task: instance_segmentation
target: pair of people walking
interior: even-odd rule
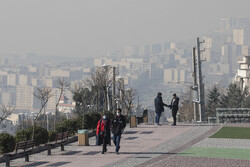
[[[126,126],[126,121],[125,116],[122,115],[121,112],[122,111],[119,107],[116,112],[116,115],[111,122],[106,113],[103,115],[102,119],[100,119],[97,125],[96,138],[96,145],[100,145],[103,144],[102,153],[103,155],[106,151],[107,153],[107,144],[111,145],[111,134],[110,132],[112,128],[113,138],[113,142],[116,147],[115,150],[116,154],[119,154],[120,144],[121,136]]]
[[[159,122],[162,112],[164,112],[164,106],[169,107],[172,111],[173,122],[172,126],[176,126],[176,116],[178,111],[179,99],[176,94],[173,94],[173,99],[172,97],[171,103],[172,104],[168,105],[164,103],[163,102],[162,97],[162,93],[160,92],[156,95],[158,96],[154,99],[155,109],[156,116],[155,117],[155,123],[158,125],[160,125]]]

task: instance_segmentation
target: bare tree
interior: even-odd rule
[[[134,107],[133,102],[137,93],[137,91],[135,89],[129,88],[130,89],[122,90],[121,89],[123,96],[122,104],[125,110],[125,115],[128,115]]]
[[[112,75],[110,75],[111,69],[111,68],[112,67],[108,66],[104,68],[97,68],[96,73],[97,71],[97,84],[102,92],[103,92],[105,101],[105,109],[107,112],[108,106],[107,92],[107,88],[111,85],[112,81]]]
[[[100,91],[99,90],[99,86],[97,80],[97,75],[96,68],[92,68],[85,79],[84,82],[88,88],[92,90],[92,92],[95,92],[95,98],[94,97],[93,100],[95,99],[96,106],[96,109],[98,112],[99,108],[99,95]]]
[[[9,105],[4,105],[3,103],[0,107],[0,109],[2,113],[1,117],[0,118],[0,125],[4,119],[5,120],[8,116],[10,116],[14,110],[14,108]]]
[[[54,130],[55,130],[57,122],[58,112],[58,106],[62,95],[65,90],[69,88],[69,83],[64,80],[64,78],[58,78],[56,81],[56,89],[57,87],[60,91],[59,97],[56,104],[55,114],[54,121]]]
[[[17,127],[17,131],[18,130],[26,129],[32,126],[32,120],[30,119],[25,120],[21,121]]]
[[[34,136],[34,130],[36,122],[41,114],[44,108],[44,115],[46,115],[45,113],[45,109],[46,105],[48,102],[50,98],[54,96],[54,93],[52,92],[52,88],[44,87],[41,88],[39,87],[38,86],[33,94],[39,101],[40,99],[41,105],[41,107],[39,111],[34,120],[33,129],[32,140]]]
[[[193,93],[191,89],[189,89],[180,97],[181,101],[180,100],[181,105],[179,109],[178,116],[179,114],[178,118],[180,122],[186,122],[184,121],[191,122],[194,118],[194,108],[192,98],[193,100]]]
[[[92,68],[85,80],[86,85],[91,89],[93,89],[96,91],[97,95],[97,108],[98,106],[98,97],[100,92],[102,92],[104,96],[105,104],[105,110],[107,110],[108,103],[107,94],[107,88],[111,85],[112,81],[112,75],[110,74],[111,72],[112,67],[110,66],[105,66],[107,67],[102,67]]]
[[[83,82],[79,81],[75,83],[74,83],[70,90],[73,94],[74,95],[73,97],[76,102],[75,114],[78,114],[76,115],[81,116],[82,114],[83,122],[83,128],[84,130],[84,126],[85,114],[88,108],[88,105],[90,102],[91,97],[89,89],[87,88]]]

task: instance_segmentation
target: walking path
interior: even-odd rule
[[[65,151],[61,153],[60,148],[52,149],[52,156],[47,156],[47,152],[44,152],[30,156],[30,162],[24,162],[24,159],[20,159],[11,161],[11,165],[16,166],[39,166],[37,167],[52,166],[69,167],[73,166],[77,167],[80,166],[87,167],[103,166],[122,167],[135,166],[139,167],[150,166],[194,166],[226,166],[230,164],[248,166],[250,161],[246,158],[240,159],[232,159],[229,157],[222,157],[221,159],[210,157],[208,153],[204,153],[203,157],[200,152],[198,155],[195,149],[201,150],[205,148],[209,149],[213,148],[222,149],[230,147],[232,149],[243,149],[245,144],[248,149],[250,146],[249,140],[233,141],[229,139],[214,139],[206,138],[218,130],[222,126],[204,125],[198,125],[182,124],[175,126],[165,125],[159,126],[142,124],[135,128],[127,128],[122,136],[120,154],[116,156],[114,145],[106,147],[108,150],[106,154],[101,154],[102,146],[95,146],[95,137],[90,138],[90,146],[78,146],[77,142],[65,146]]]

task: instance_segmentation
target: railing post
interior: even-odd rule
[[[51,145],[49,143],[48,148],[48,153],[47,151],[48,155],[51,155]]]
[[[61,144],[61,151],[64,151],[64,144]]]
[[[29,154],[25,154],[25,162],[29,162]]]
[[[10,158],[9,154],[5,154],[5,157],[6,161],[5,159],[6,163],[6,167],[10,167]]]

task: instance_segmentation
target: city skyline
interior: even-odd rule
[[[182,0],[178,1],[162,1],[143,0],[116,1],[112,0],[102,1],[36,1],[27,0],[25,1],[1,1],[0,10],[0,18],[2,25],[0,29],[0,46],[1,44],[0,56],[7,54],[12,54],[23,55],[32,53],[49,56],[48,55],[70,57],[98,57],[108,52],[116,50],[129,45],[142,45],[172,41],[178,42],[183,40],[185,41],[189,40],[194,41],[197,36],[210,32],[216,29],[221,18],[226,17],[250,16],[250,11],[246,8],[250,3],[242,0],[229,0],[214,1],[216,0],[202,2],[197,0],[186,1]]]

